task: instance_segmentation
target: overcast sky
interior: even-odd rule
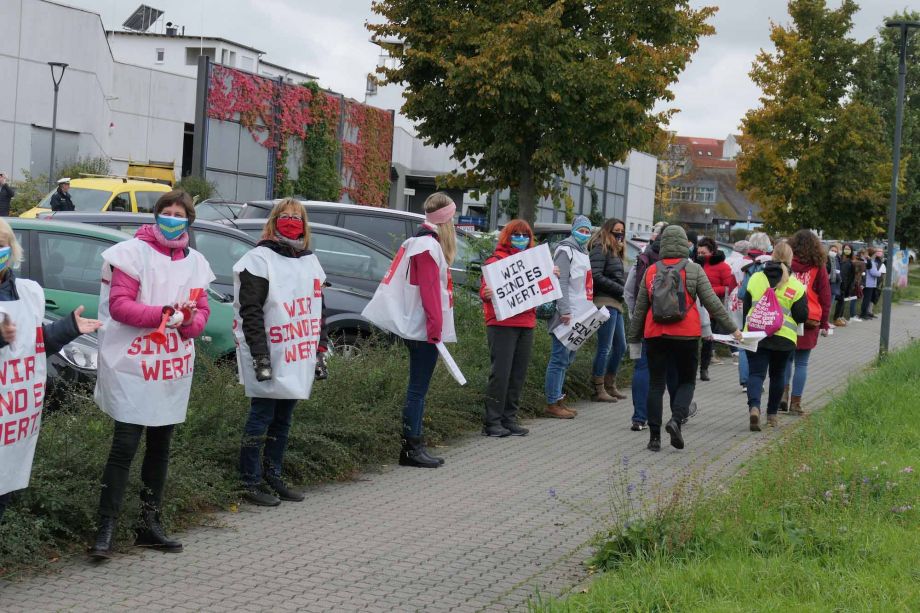
[[[371,0],[147,0],[148,4],[165,11],[164,19],[186,27],[186,34],[222,37],[264,50],[268,61],[317,75],[321,85],[363,101],[366,76],[376,66],[377,48],[369,42],[364,22],[375,17],[370,10]],[[703,40],[699,51],[675,88],[676,99],[672,106],[681,110],[672,120],[671,127],[683,135],[719,138],[736,131],[746,110],[757,105],[759,92],[747,77],[753,60],[759,49],[770,47],[769,34],[770,20],[787,24],[786,0],[690,0],[693,6],[717,5],[721,8],[712,21],[718,33]],[[860,40],[872,36],[884,17],[911,4],[917,0],[860,0],[862,10],[856,15],[853,35]],[[106,29],[119,28],[136,5],[132,0],[63,0],[74,5],[101,13]],[[839,0],[829,0],[830,6],[839,6]]]

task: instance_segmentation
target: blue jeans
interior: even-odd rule
[[[552,347],[551,354],[547,367],[545,379],[545,395],[548,404],[553,404],[559,402],[564,396],[563,390],[565,379],[567,369],[574,363],[577,352],[568,350],[558,339],[556,336],[551,334]]]
[[[784,385],[789,385],[792,381],[791,396],[802,397],[807,378],[807,371],[811,350],[807,350],[797,349],[789,359],[785,370],[784,381]],[[794,366],[794,376],[793,373],[793,364]]]
[[[613,375],[617,373],[623,356],[627,348],[624,327],[623,315],[616,307],[606,307],[610,317],[597,331],[597,348],[593,364],[592,374],[596,377],[601,377],[607,374]]]
[[[641,357],[634,364],[631,389],[634,408],[633,421],[648,422],[648,400],[650,381],[646,341],[642,341]],[[666,385],[672,410],[673,410],[673,402],[678,386],[678,372],[676,367],[669,365],[667,372]]]
[[[409,378],[403,414],[403,434],[407,437],[421,437],[425,400],[432,376],[437,362],[438,352],[436,345],[425,341],[406,340],[409,352]]]
[[[769,391],[767,412],[770,416],[777,414],[779,405],[783,395],[784,377],[786,366],[793,351],[779,351],[758,347],[757,352],[748,352],[748,361],[750,369],[747,388],[748,408],[761,408],[761,398],[764,381],[769,373]]]
[[[739,382],[742,386],[746,386],[749,376],[749,365],[747,355],[747,351],[742,350],[738,352],[739,370]]]
[[[240,455],[240,469],[243,482],[246,486],[255,486],[262,482],[264,469],[265,476],[272,478],[280,478],[282,466],[294,409],[297,403],[297,399],[274,399],[253,397],[251,401],[249,416],[245,425]]]

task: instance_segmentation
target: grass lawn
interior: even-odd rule
[[[920,343],[893,355],[882,367],[850,385],[844,394],[746,465],[737,479],[724,490],[706,498],[699,494],[665,502],[643,520],[599,536],[592,567],[600,573],[584,593],[572,594],[568,599],[533,603],[532,610],[550,611],[920,611],[920,386]]]

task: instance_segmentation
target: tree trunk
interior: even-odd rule
[[[518,217],[533,225],[536,217],[536,187],[534,181],[534,174],[530,165],[531,155],[523,154],[519,170],[518,205]]]

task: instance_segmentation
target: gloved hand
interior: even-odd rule
[[[272,370],[270,358],[269,356],[258,356],[253,358],[253,367],[255,371],[257,381],[262,382],[267,381],[272,379]]]
[[[315,380],[324,380],[328,378],[328,370],[326,366],[325,361],[326,352],[319,352],[317,355],[317,359],[315,367]]]

